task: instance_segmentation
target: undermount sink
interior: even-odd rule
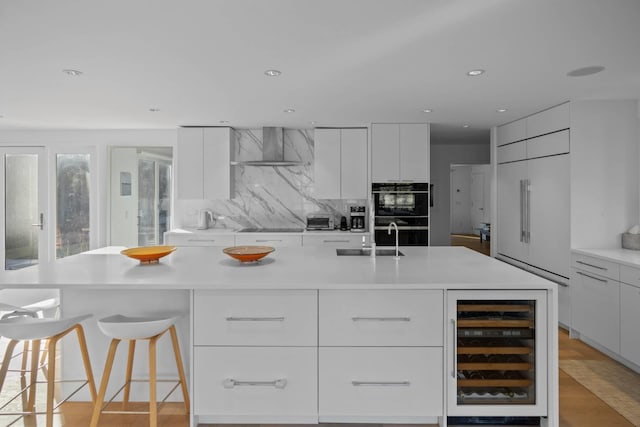
[[[336,252],[338,256],[371,256],[371,248],[337,248]],[[375,249],[375,256],[396,256],[396,250],[394,249]],[[404,256],[404,254],[399,251],[398,254],[400,256]]]

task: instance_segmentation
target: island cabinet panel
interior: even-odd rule
[[[317,291],[296,290],[286,291],[271,290],[267,291],[206,291],[196,290],[194,294],[194,345],[199,346],[209,345],[230,346],[238,345],[247,346],[317,346]]]
[[[319,295],[319,346],[443,346],[443,290],[382,290],[376,291],[344,290],[320,290]]]
[[[194,412],[200,416],[201,421],[220,422],[236,422],[242,420],[248,423],[272,421],[306,423],[317,420],[317,349],[312,347],[196,347],[194,351]]]
[[[426,417],[443,416],[443,351],[441,347],[423,347],[409,348],[387,347],[320,347],[319,352],[319,421],[324,422],[374,419],[376,417],[393,417],[397,420],[419,419]]]

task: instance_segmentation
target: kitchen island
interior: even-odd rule
[[[144,265],[119,254],[117,248],[106,248],[1,276],[2,288],[60,288],[62,315],[90,312],[97,318],[116,313],[138,315],[161,312],[184,313],[178,329],[190,377],[193,422],[244,423],[314,423],[318,422],[447,423],[447,416],[503,416],[538,417],[541,425],[558,426],[557,331],[557,285],[491,258],[460,247],[401,247],[404,254],[398,261],[392,257],[338,256],[332,248],[280,248],[258,263],[241,264],[223,254],[220,247],[182,247],[156,264]],[[475,311],[490,307],[501,314],[506,308],[494,308],[499,301],[518,302],[506,312],[529,303],[526,316],[533,336],[525,340],[534,343],[520,362],[530,367],[514,379],[502,381],[514,386],[490,389],[493,393],[482,393],[462,367],[467,357],[457,346],[465,344],[461,308],[486,300]],[[94,320],[87,322],[87,334],[94,371],[100,373],[109,340],[99,334]],[[63,376],[79,376],[73,348],[63,354]],[[171,375],[170,349],[159,349],[168,359],[159,361],[160,372]],[[145,391],[133,390],[143,399]]]

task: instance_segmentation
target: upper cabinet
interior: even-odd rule
[[[430,143],[429,124],[423,123],[416,124],[372,124],[371,148],[372,164],[371,178],[372,182],[398,182],[402,181],[425,182],[430,182],[430,164],[429,157]]]
[[[177,168],[177,199],[200,199],[211,200],[232,198],[231,161],[233,129],[227,127],[213,127],[209,128],[178,128]]]
[[[499,146],[550,133],[570,128],[570,103],[565,103],[501,126],[497,128],[497,145]]]
[[[343,129],[323,128],[315,130],[314,153],[314,181],[315,197],[321,199],[366,199],[368,194],[367,177],[367,128],[361,128]]]

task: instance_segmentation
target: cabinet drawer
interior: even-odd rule
[[[620,281],[635,286],[640,287],[640,268],[636,268],[624,265],[620,265]]]
[[[266,233],[254,234],[240,233],[235,236],[235,243],[237,246],[254,245],[265,245],[275,247],[298,247],[302,246],[302,236],[298,234],[294,235],[288,234],[287,235]]]
[[[165,244],[179,246],[222,246],[226,247],[235,245],[235,239],[234,234],[215,234],[211,233],[193,234],[182,234],[167,233],[165,236]]]
[[[569,130],[558,132],[530,139],[526,141],[527,147],[526,149],[527,153],[527,158],[535,158],[560,154],[564,154],[569,153]]]
[[[497,157],[498,163],[511,162],[526,159],[527,155],[526,150],[526,141],[523,141],[499,147],[497,149]]]
[[[194,345],[234,345],[257,346],[263,345],[284,346],[317,346],[317,291],[194,291]]]
[[[315,348],[239,347],[195,347],[194,352],[194,413],[200,416],[204,415],[246,417],[250,416],[259,417],[292,417],[317,416],[317,356]]]
[[[620,280],[620,267],[617,263],[600,259],[600,258],[591,257],[579,254],[572,254],[572,267],[581,270],[618,281]]]
[[[439,290],[359,291],[328,290],[319,292],[319,346],[443,346],[443,292]]]
[[[309,235],[303,235],[303,246],[309,246],[340,247],[357,247],[361,246],[363,237],[365,238],[365,244],[369,244],[369,234],[358,233],[360,234],[331,234],[321,235],[317,234]]]
[[[419,417],[424,416],[443,416],[443,348],[394,348],[378,347],[352,348],[319,348],[319,411],[320,421],[324,417],[355,416],[369,417],[375,416]]]

